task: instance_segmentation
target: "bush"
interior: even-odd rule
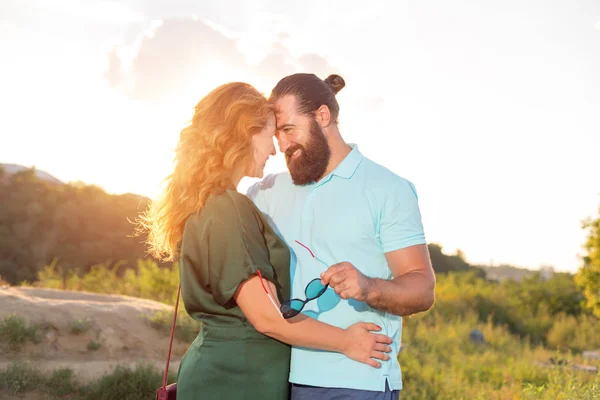
[[[95,351],[100,349],[102,346],[102,344],[94,341],[95,340],[90,340],[90,341],[87,346],[87,349],[91,351]]]
[[[157,369],[150,365],[140,364],[133,369],[118,365],[112,373],[101,378],[97,381],[85,388],[84,392],[86,400],[110,400],[114,399],[143,400],[154,398],[157,390],[162,383],[162,375]],[[175,381],[175,376],[171,373],[169,382]]]
[[[150,299],[171,305],[175,302],[179,279],[178,266],[176,262],[171,269],[160,267],[157,263],[151,260],[138,260],[135,268],[127,267],[124,262],[117,263],[111,267],[105,264],[98,264],[91,267],[88,273],[81,275],[77,270],[58,271],[55,263],[50,264],[38,273],[38,280],[34,286],[49,288],[61,288],[67,290],[84,291],[108,294],[117,294]]]
[[[78,394],[80,389],[79,383],[76,379],[72,370],[68,368],[62,368],[52,372],[46,381],[46,387],[45,391],[53,396],[60,398],[63,398],[69,395]]]
[[[18,350],[19,346],[28,340],[37,344],[38,340],[37,334],[38,328],[32,325],[28,325],[23,318],[19,317],[14,314],[10,314],[1,321],[0,322],[0,341],[7,342],[12,349]]]
[[[31,391],[40,388],[44,382],[44,376],[37,370],[26,363],[12,362],[5,371],[0,371],[0,390],[13,394],[19,394]]]
[[[90,327],[91,321],[87,319],[79,319],[81,320],[76,320],[72,321],[71,326],[70,332],[73,334],[78,335],[84,333],[88,331]]]
[[[548,334],[548,345],[557,349],[571,350],[576,352],[580,352],[587,349],[594,349],[600,347],[600,324],[597,319],[591,316],[583,315],[578,318],[564,314],[560,314],[555,320],[553,325]]]
[[[599,342],[593,338],[599,332],[593,327],[599,323],[592,315],[584,313],[579,304],[583,295],[578,292],[572,274],[556,273],[551,279],[543,280],[537,272],[520,282],[507,280],[500,283],[487,281],[481,278],[475,273],[468,273],[452,273],[438,276],[436,290],[436,303],[430,314],[440,315],[443,321],[451,322],[475,310],[479,322],[485,323],[489,318],[496,326],[506,326],[510,332],[528,340],[533,344],[547,345],[552,330],[552,346],[559,346],[579,352],[584,346],[591,346]],[[571,323],[577,325],[578,345],[570,339],[559,340],[559,336],[565,335],[566,331],[559,335],[557,321],[562,316],[572,316]]]
[[[136,365],[133,369],[125,366],[117,366],[111,374],[106,375],[84,386],[76,379],[72,370],[67,368],[58,369],[49,374],[43,374],[28,363],[19,362],[10,364],[5,370],[0,370],[0,391],[16,397],[22,394],[35,391],[48,394],[51,398],[60,399],[102,400],[123,399],[150,399],[154,398],[156,391],[162,383],[162,372],[150,365],[142,364]],[[176,381],[176,374],[171,371],[167,383],[172,383]]]

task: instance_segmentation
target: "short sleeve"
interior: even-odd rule
[[[380,234],[380,239],[382,243],[384,252],[389,252],[415,245],[426,243],[418,202],[418,197],[414,185],[410,182],[401,178],[392,188],[385,200],[381,213]]]
[[[196,275],[199,279],[203,280],[202,284],[211,292],[215,302],[222,306],[230,302],[238,286],[260,270],[264,278],[273,281],[274,277],[274,271],[269,258],[269,253],[264,234],[264,227],[257,210],[248,198],[238,193],[232,194],[227,192],[214,199],[204,207],[200,215],[190,226],[186,226],[186,231],[188,238],[184,232],[184,243],[185,247],[196,246],[187,253],[196,253],[195,267],[200,270]]]

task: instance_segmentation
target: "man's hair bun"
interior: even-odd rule
[[[324,80],[326,84],[328,84],[331,88],[333,90],[334,94],[337,94],[341,89],[345,87],[345,83],[344,79],[340,76],[336,74],[331,74]]]

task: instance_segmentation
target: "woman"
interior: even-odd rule
[[[197,104],[191,124],[182,130],[176,152],[175,168],[168,180],[162,197],[154,203],[140,222],[149,232],[148,243],[153,254],[164,259],[179,260],[183,302],[188,313],[194,318],[203,322],[200,332],[182,359],[178,379],[178,399],[287,399],[289,395],[288,379],[291,345],[343,353],[352,359],[378,367],[375,359],[388,360],[390,337],[369,332],[381,329],[371,323],[358,323],[346,329],[336,328],[300,314],[285,320],[278,310],[280,302],[290,299],[289,272],[290,254],[287,246],[275,233],[251,201],[235,190],[243,176],[262,178],[265,164],[270,155],[274,155],[275,117],[271,106],[257,90],[245,83],[229,83],[216,88]]]

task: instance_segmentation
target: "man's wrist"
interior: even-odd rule
[[[378,279],[374,278],[367,278],[367,283],[366,297],[365,302],[370,305],[375,304],[377,304],[378,300],[380,296],[380,289],[378,283]]]

